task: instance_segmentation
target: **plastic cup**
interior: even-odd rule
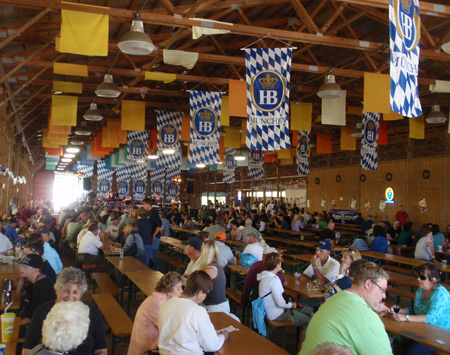
[[[447,265],[447,260],[442,260],[442,265],[446,267]]]
[[[11,342],[13,339],[14,328],[14,324],[16,316],[14,313],[2,313],[1,316],[2,339],[3,342],[8,343],[6,342]]]
[[[439,245],[438,248],[438,252],[442,252],[443,248],[442,250],[442,245]]]
[[[300,282],[300,278],[301,274],[297,272],[294,272],[295,282],[295,284],[299,284]]]
[[[6,345],[4,344],[0,344],[0,355],[5,355],[6,349]]]

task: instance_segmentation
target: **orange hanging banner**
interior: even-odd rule
[[[247,85],[246,81],[234,80],[229,79],[229,101],[228,99],[229,106],[229,111],[228,109],[229,116],[242,117],[247,118]]]
[[[326,133],[320,132],[316,134],[317,144],[317,153],[320,154],[332,154],[332,137],[331,133]]]

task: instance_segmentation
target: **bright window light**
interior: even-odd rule
[[[69,205],[82,197],[84,191],[82,187],[81,180],[79,183],[78,177],[74,175],[59,175],[55,174],[55,177],[53,187],[53,194],[54,210],[58,211],[62,208]]]

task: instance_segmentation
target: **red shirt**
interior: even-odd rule
[[[406,223],[409,218],[407,212],[403,211],[398,211],[395,216],[395,219],[398,219],[402,225]]]

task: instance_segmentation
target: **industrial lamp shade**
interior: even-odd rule
[[[351,134],[351,136],[357,138],[361,138],[362,136],[362,123],[356,123],[356,127],[355,128]]]
[[[118,88],[114,83],[113,80],[113,76],[110,74],[106,74],[104,78],[104,80],[97,88],[95,92],[97,96],[104,98],[115,98],[120,97],[121,93]]]
[[[78,138],[75,138],[71,139],[70,143],[73,145],[83,145],[84,143],[84,141]]]
[[[149,36],[144,32],[143,22],[139,20],[134,20],[131,26],[130,31],[123,35],[118,45],[119,49],[123,52],[130,55],[147,55],[157,48],[153,43]]]
[[[441,47],[444,52],[448,54],[450,54],[450,41],[447,42],[443,44],[442,45]]]
[[[149,158],[147,159],[154,160],[158,159],[158,155],[156,150],[152,149],[148,155],[147,157]]]
[[[90,105],[90,107],[83,116],[84,119],[88,121],[100,121],[103,119],[103,115],[101,113],[97,108],[97,105],[94,100]]]
[[[440,110],[440,106],[438,105],[432,105],[432,109],[430,113],[427,115],[426,120],[427,123],[443,123],[446,121],[446,117]]]
[[[77,127],[74,132],[76,135],[83,136],[88,136],[92,134],[92,132],[91,130],[87,125],[86,121],[82,121],[80,127]],[[72,143],[73,145],[73,142]]]
[[[241,151],[238,151],[235,156],[234,159],[237,161],[241,161],[245,160],[245,156],[243,155]]]
[[[327,75],[325,79],[325,83],[320,87],[317,93],[318,96],[323,99],[323,98],[328,99],[332,99],[341,97],[342,93],[342,91],[340,87],[335,81],[335,76],[333,75]]]

